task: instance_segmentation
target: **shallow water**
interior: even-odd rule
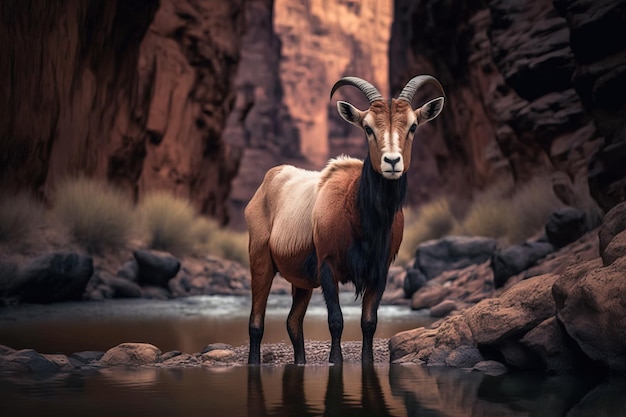
[[[597,385],[592,379],[576,377],[546,377],[529,374],[512,374],[496,377],[456,369],[382,364],[364,368],[356,364],[347,364],[341,367],[322,365],[295,366],[291,365],[235,366],[201,369],[134,369],[112,368],[86,373],[59,373],[48,375],[0,374],[0,416],[228,416],[343,416],[502,417],[617,417],[626,416],[626,381],[617,379]],[[196,297],[172,301],[116,300],[99,303],[74,303],[46,306],[22,306],[0,309],[0,343],[17,348],[33,348],[44,353],[58,352],[67,353],[83,350],[105,350],[121,342],[132,341],[153,343],[163,351],[176,349],[191,353],[200,351],[207,343],[221,342],[239,345],[247,343],[247,321],[250,301],[244,297]],[[403,306],[381,306],[377,337],[388,337],[399,331],[427,324],[432,320]],[[265,343],[289,340],[283,325],[291,303],[288,296],[271,296],[268,310]],[[307,315],[305,333],[308,339],[328,340],[326,313],[322,299],[316,296]],[[343,340],[360,340],[359,322],[360,311],[351,294],[342,294],[342,303],[346,329]]]
[[[136,299],[132,300],[122,299],[99,302],[82,302],[47,305],[24,305],[8,308],[0,308],[0,343],[16,349],[31,348],[43,353],[71,353],[84,350],[97,350],[104,351],[122,342],[141,342],[154,344],[163,352],[174,350],[190,353],[199,352],[208,344],[219,342],[238,346],[248,344],[248,320],[250,309],[250,297],[232,296],[199,296],[165,301]],[[427,314],[412,311],[406,306],[385,305],[379,308],[379,326],[375,337],[388,338],[401,331],[426,325],[433,321]],[[273,294],[269,297],[263,343],[289,342],[285,323],[291,304],[291,296]],[[315,293],[305,317],[304,330],[305,338],[309,340],[328,340],[327,313],[321,294]],[[361,310],[352,293],[341,293],[341,302],[345,325],[342,341],[361,340],[360,318]]]

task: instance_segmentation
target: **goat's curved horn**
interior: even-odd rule
[[[342,86],[347,85],[351,85],[358,88],[364,93],[370,104],[378,100],[384,100],[382,96],[378,90],[369,82],[357,77],[344,77],[337,81],[334,85],[331,90],[330,97],[331,98],[337,89]]]
[[[445,93],[442,86],[437,79],[429,75],[418,75],[413,78],[409,81],[401,92],[398,97],[399,100],[403,100],[409,103],[411,103],[416,92],[423,86],[427,84],[432,85],[438,89],[442,94],[445,98]]]

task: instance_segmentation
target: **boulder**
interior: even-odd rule
[[[575,241],[581,237],[586,233],[587,229],[585,221],[585,214],[582,210],[572,207],[564,207],[557,210],[550,215],[545,226],[546,235],[548,242],[555,246],[555,248],[560,248],[569,244]]]
[[[603,363],[614,373],[626,373],[626,326],[622,325],[626,322],[626,287],[623,274],[626,269],[626,256],[618,259],[608,266],[603,267],[599,259],[574,265],[567,270],[554,284],[553,293],[559,321],[563,324],[567,332],[578,344],[584,353],[593,360]]]
[[[425,308],[429,308],[439,303],[447,296],[450,291],[449,287],[445,287],[438,284],[432,283],[423,287],[418,291],[413,294],[411,301],[411,310],[417,310]]]
[[[526,242],[522,244],[513,246],[497,251],[492,259],[491,264],[494,274],[494,282],[495,288],[501,288],[511,276],[515,275],[535,265],[538,261],[554,251],[554,247],[551,243],[538,241],[536,242]]]
[[[6,299],[10,299],[16,302],[41,303],[46,303],[75,300],[80,300],[93,273],[93,263],[91,257],[75,253],[54,253],[33,259],[24,265],[18,268],[12,280],[3,281],[4,288],[0,288],[0,296]]]
[[[138,281],[140,285],[153,285],[168,288],[168,284],[169,280],[175,277],[180,269],[181,265],[179,260],[170,254],[166,252],[151,250],[135,250],[134,256],[138,266]]]
[[[555,317],[550,317],[528,332],[520,339],[520,343],[536,355],[542,362],[547,373],[550,374],[569,374],[581,369],[588,360],[582,353],[574,341],[566,333]]]
[[[132,261],[125,262],[122,267],[118,270],[116,275],[122,278],[124,278],[133,282],[138,282],[139,268],[136,260],[130,260]]]
[[[549,274],[530,278],[512,287],[498,298],[487,299],[480,302],[466,311],[467,323],[471,329],[475,343],[488,345],[497,344],[510,337],[517,335],[521,336],[538,324],[555,314],[555,306],[552,296],[551,288],[558,276]]]
[[[495,239],[480,237],[450,236],[441,239],[428,241],[420,244],[416,250],[414,268],[419,270],[426,276],[427,280],[433,279],[445,271],[465,268],[466,267],[473,264],[480,264],[492,258],[497,246],[497,242]]]
[[[58,365],[32,349],[24,349],[0,356],[0,371],[7,372],[31,372],[39,374],[56,372],[60,369]]]
[[[99,362],[100,364],[107,365],[113,365],[136,366],[156,363],[162,352],[156,347],[150,344],[142,343],[123,343],[108,350],[102,357]]]
[[[487,360],[476,363],[472,368],[473,371],[478,371],[491,376],[498,376],[504,374],[508,372],[508,368],[503,364],[499,362],[492,360]]]
[[[430,308],[430,316],[434,318],[438,318],[445,317],[453,311],[457,309],[457,303],[453,300],[446,299],[435,305]]]
[[[237,356],[233,350],[225,349],[215,349],[201,355],[200,359],[205,362],[209,361],[214,362],[222,362],[226,363],[235,361]]]
[[[410,298],[414,293],[425,285],[428,280],[424,274],[420,270],[412,268],[407,269],[405,278],[403,284],[403,288],[404,294],[406,298]]]
[[[621,257],[626,256],[626,231],[622,231],[613,238],[604,249],[601,253],[601,256],[604,266],[609,266],[616,260]]]
[[[93,362],[99,361],[101,359],[105,352],[99,351],[82,351],[73,353],[70,357],[86,364]]]
[[[615,236],[626,230],[626,201],[618,204],[605,214],[598,232],[599,244],[599,250],[601,255],[603,254],[606,248]]]
[[[113,298],[137,298],[142,296],[142,289],[135,283],[127,279],[112,275],[104,271],[100,271],[98,275],[103,284],[107,285],[111,290]]]

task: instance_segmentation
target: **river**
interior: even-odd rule
[[[371,367],[349,364],[342,366],[311,365],[303,366],[284,365],[236,366],[195,369],[133,369],[111,368],[85,373],[59,373],[50,375],[0,374],[0,415],[5,416],[228,416],[394,416],[451,417],[522,416],[613,417],[626,416],[626,381],[617,378],[600,384],[587,378],[513,373],[497,377],[455,369],[379,363]],[[154,344],[164,352],[175,349],[191,353],[200,351],[207,343],[220,342],[237,346],[247,343],[248,298],[211,296],[164,301],[128,300],[0,308],[0,343],[16,348],[33,348],[43,353],[70,353],[83,350],[105,350],[122,342],[145,342]],[[430,323],[431,319],[422,313],[412,312],[405,306],[380,306],[378,337],[389,337],[400,331]],[[266,343],[288,340],[284,323],[290,304],[289,297],[272,295],[266,320]],[[324,301],[316,294],[305,320],[306,339],[326,340],[328,336]],[[344,340],[360,340],[360,308],[347,293],[341,295],[345,322]]]

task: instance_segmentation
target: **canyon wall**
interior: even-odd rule
[[[362,132],[346,123],[338,116],[335,104],[328,99],[331,87],[341,76],[354,75],[370,80],[384,95],[388,95],[388,45],[393,6],[391,0],[339,0],[335,1],[319,0],[251,0],[248,5],[247,31],[243,42],[241,63],[237,75],[237,98],[234,112],[230,117],[224,136],[224,141],[241,150],[241,168],[233,184],[233,191],[229,203],[234,226],[243,227],[243,208],[261,182],[268,168],[284,163],[291,163],[304,168],[320,169],[329,158],[344,153],[359,157],[365,157],[366,149]],[[369,105],[360,92],[345,87],[335,96],[351,101],[362,109]]]
[[[222,142],[221,135],[234,98],[232,83],[239,58],[240,42],[243,31],[243,1],[203,0],[148,0],[141,2],[94,0],[41,1],[7,0],[0,3],[0,48],[3,52],[0,69],[0,187],[5,190],[24,188],[49,196],[60,179],[80,174],[108,180],[138,199],[152,189],[167,189],[182,197],[188,197],[200,211],[227,221],[226,201],[232,179],[237,171],[237,156]]]
[[[503,179],[521,183],[538,174],[558,172],[579,194],[589,194],[587,180],[590,176],[614,191],[621,188],[610,184],[608,169],[619,169],[614,178],[623,182],[623,165],[609,162],[614,152],[598,151],[609,143],[620,143],[620,151],[625,140],[623,115],[624,95],[616,92],[624,90],[624,40],[613,40],[625,16],[623,2],[561,0],[556,5],[550,0],[530,2],[522,0],[479,0],[461,3],[448,0],[423,1],[397,0],[390,48],[391,88],[393,92],[399,91],[408,77],[420,73],[432,73],[438,77],[448,92],[447,108],[432,126],[418,131],[414,148],[415,164],[411,170],[412,198],[423,201],[441,194],[460,196]],[[602,97],[596,92],[592,95],[598,102],[592,103],[590,85],[605,92],[612,91],[612,97]],[[606,209],[624,196],[604,199],[596,195]],[[589,56],[597,44],[604,45],[594,58]],[[590,164],[599,159],[602,167],[589,169]],[[601,79],[606,74],[612,81]]]

